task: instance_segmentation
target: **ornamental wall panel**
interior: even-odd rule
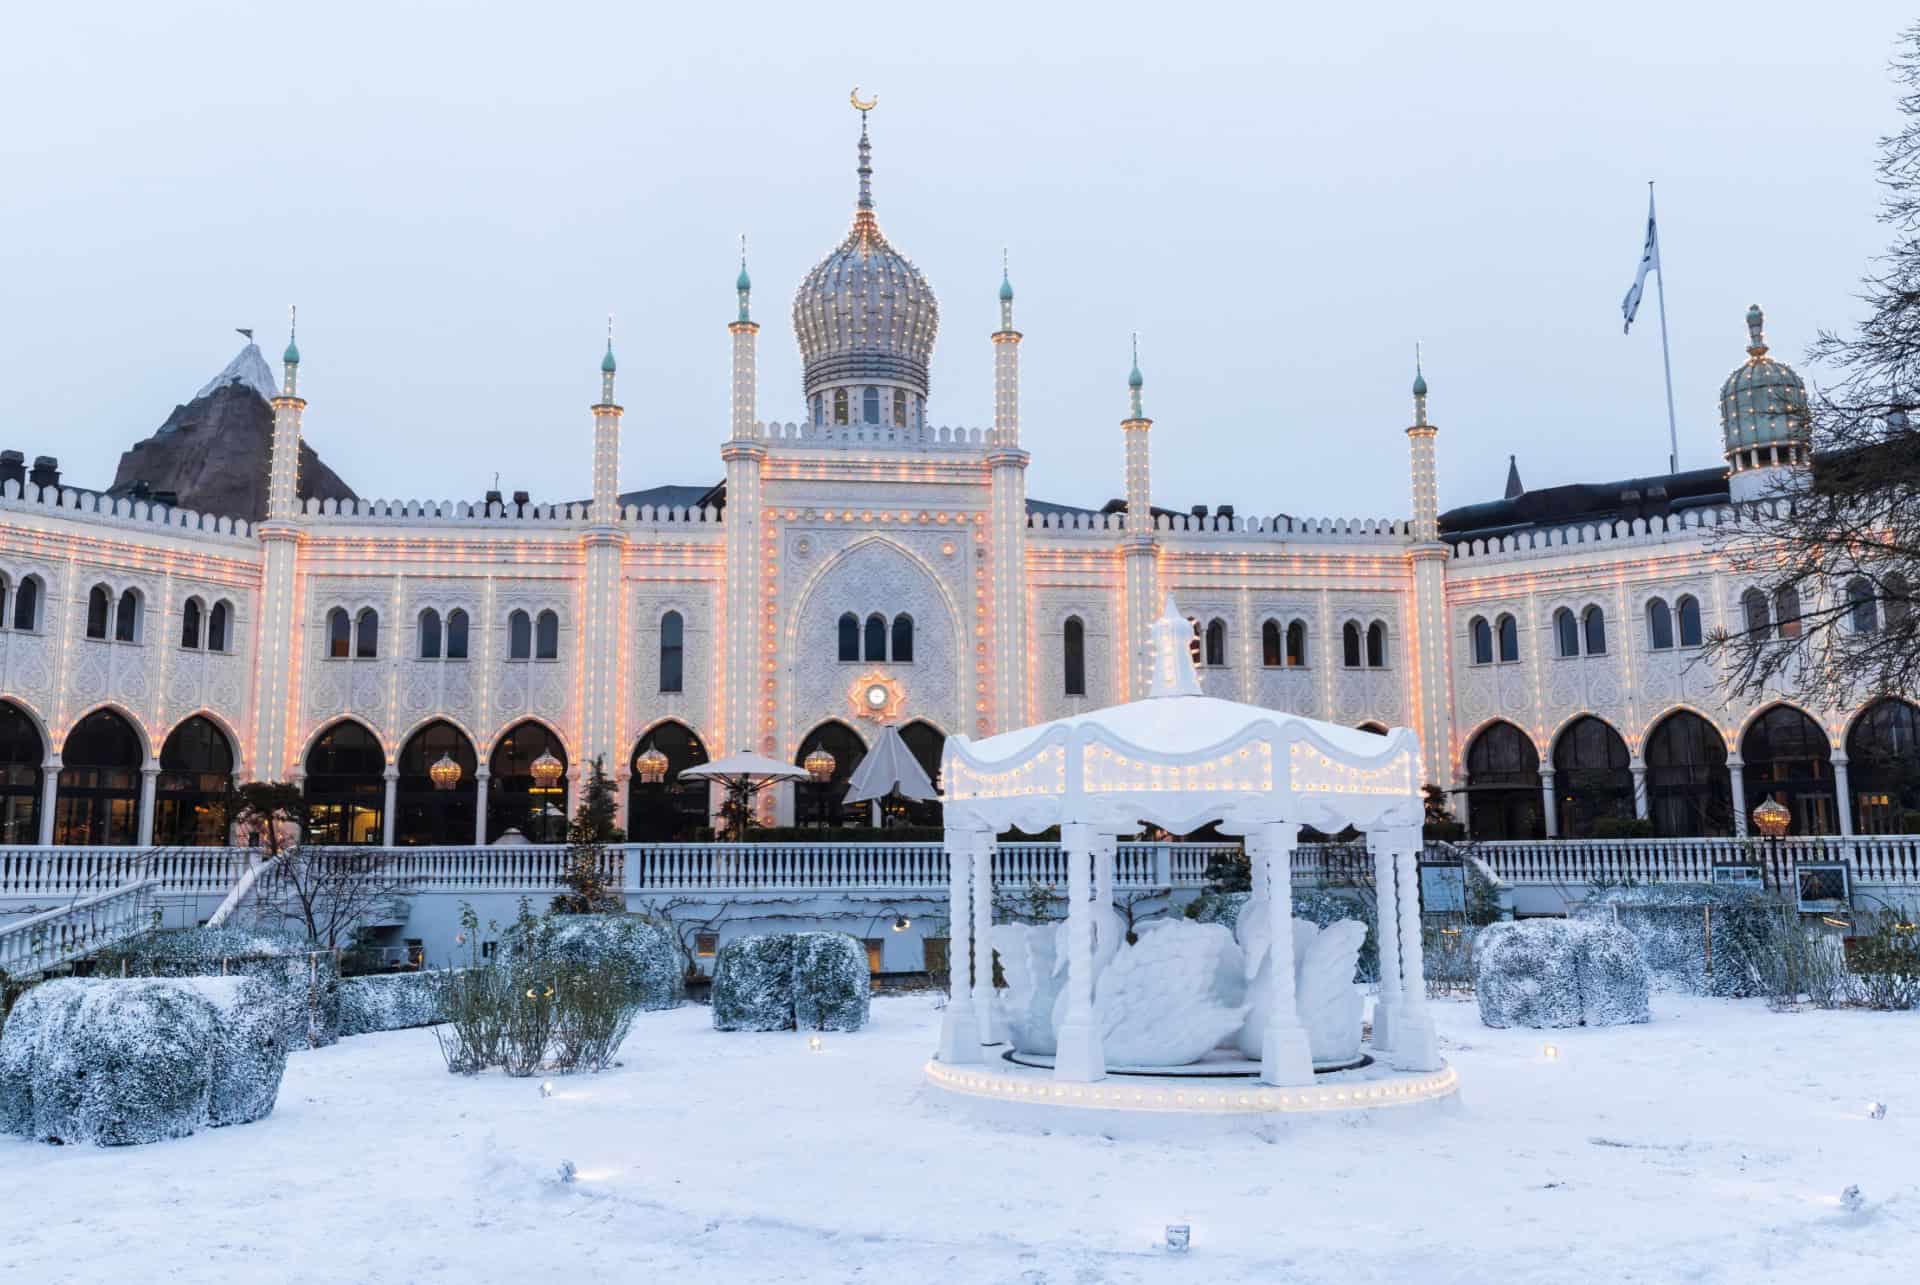
[[[626,744],[623,749],[622,769],[646,730],[665,720],[678,721],[692,730],[710,750],[717,743],[714,681],[722,644],[715,625],[720,609],[718,585],[704,582],[676,583],[634,581],[628,583],[628,650],[622,667],[627,677]],[[661,624],[668,612],[678,612],[682,621],[682,689],[674,693],[661,691]]]
[[[1116,590],[1110,585],[1081,590],[1060,588],[1033,591],[1030,623],[1037,651],[1032,658],[1035,687],[1034,720],[1044,721],[1081,714],[1116,703],[1120,664],[1117,653],[1113,605]],[[1083,624],[1085,696],[1069,697],[1065,692],[1065,625],[1070,617],[1078,617]]]

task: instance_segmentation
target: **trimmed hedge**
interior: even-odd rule
[[[224,926],[159,930],[147,933],[95,955],[95,977],[188,978],[228,976],[254,977],[266,982],[275,993],[292,1046],[322,1047],[333,1043],[339,1036],[338,965],[332,953],[314,950],[303,939]]]
[[[1491,1028],[1600,1026],[1650,1021],[1648,971],[1631,934],[1610,924],[1558,919],[1500,922],[1480,930],[1473,947],[1474,988],[1482,1023]]]
[[[1601,890],[1590,895],[1577,913],[1581,919],[1616,923],[1635,938],[1655,989],[1721,997],[1742,998],[1767,994],[1767,962],[1772,938],[1782,914],[1777,895],[1761,890],[1722,885],[1694,884],[1660,884]]]
[[[864,1027],[869,1015],[871,982],[863,946],[848,934],[829,932],[747,935],[724,944],[716,956],[711,996],[714,1029],[758,1031],[801,1029],[852,1031]]]
[[[442,1010],[442,982],[435,973],[422,971],[343,978],[338,984],[339,1033],[342,1037],[434,1025],[447,1020]]]
[[[0,1036],[0,1130],[60,1143],[137,1144],[184,1136],[202,1128],[249,1122],[269,1115],[276,1101],[289,1045],[270,982],[248,977],[174,979],[62,979],[35,987],[17,1004]]]
[[[530,948],[517,931],[506,933],[500,945],[504,964],[517,951],[531,949],[536,958],[558,964],[598,965],[606,963],[618,964],[626,978],[630,993],[643,1011],[675,1008],[685,1002],[686,958],[674,930],[645,915],[617,913],[586,915],[560,914],[529,921]]]

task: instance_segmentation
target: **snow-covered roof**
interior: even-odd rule
[[[279,395],[272,371],[257,345],[249,341],[220,373],[199,389],[192,400],[200,400],[228,384],[236,384],[253,389],[263,400],[270,402]]]
[[[1061,719],[971,742],[962,735],[947,740],[942,772],[947,824],[955,828],[1038,830],[1073,821],[1129,833],[1143,819],[1180,834],[1217,820],[1230,832],[1269,820],[1310,825],[1326,831],[1419,824],[1419,737],[1409,728],[1394,729],[1385,736],[1202,694],[1189,653],[1190,625],[1169,597],[1164,616],[1153,625],[1155,654],[1151,693],[1146,699]]]

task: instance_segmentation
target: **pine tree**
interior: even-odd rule
[[[568,890],[552,899],[551,910],[557,914],[587,914],[617,912],[625,908],[618,888],[603,876],[603,858],[608,846],[624,842],[624,835],[616,824],[616,808],[613,783],[605,772],[603,760],[597,757],[592,763],[583,801],[568,825],[568,864],[560,880]]]

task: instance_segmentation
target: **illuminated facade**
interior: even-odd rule
[[[1408,442],[1412,516],[1386,522],[1154,510],[1144,383],[1136,365],[1113,447],[1126,501],[1094,511],[1028,497],[1013,289],[1002,276],[990,428],[938,428],[929,417],[928,361],[940,319],[931,286],[879,231],[863,122],[856,213],[848,238],[802,281],[792,312],[805,366],[801,422],[760,419],[751,284],[743,262],[731,332],[732,392],[720,487],[618,492],[621,417],[611,339],[591,419],[591,496],[575,504],[299,501],[295,475],[304,417],[299,350],[289,342],[277,391],[267,516],[256,524],[10,480],[0,490],[0,842],[214,842],[221,829],[210,804],[223,777],[304,781],[322,839],[460,844],[554,833],[593,758],[607,764],[635,839],[688,836],[705,821],[705,796],[674,781],[681,767],[741,749],[799,762],[826,750],[842,782],[885,713],[932,766],[945,735],[981,736],[1142,696],[1149,676],[1147,630],[1168,592],[1195,621],[1200,685],[1209,694],[1348,725],[1411,726],[1421,735],[1424,779],[1447,787],[1484,837],[1608,833],[1641,818],[1658,833],[1732,833],[1764,793],[1783,797],[1801,830],[1903,830],[1914,801],[1884,760],[1912,750],[1913,707],[1885,702],[1835,710],[1725,702],[1696,648],[1716,627],[1796,629],[1797,604],[1757,601],[1713,547],[1744,488],[1807,469],[1805,388],[1766,352],[1755,309],[1748,358],[1722,395],[1728,470],[1527,494],[1442,515],[1436,501],[1441,437],[1419,375]],[[835,819],[832,786],[777,800],[782,819]]]

